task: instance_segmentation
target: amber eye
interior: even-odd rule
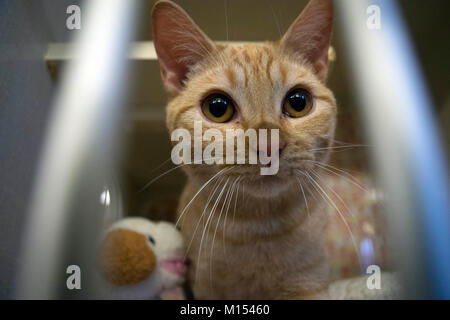
[[[291,117],[296,118],[302,117],[308,114],[312,108],[313,102],[312,97],[310,93],[304,89],[297,88],[290,91],[286,96],[283,106],[283,112],[287,115]]]
[[[204,114],[209,120],[220,123],[227,122],[233,117],[235,110],[234,106],[230,98],[222,94],[212,94],[206,98],[203,102],[201,107]]]

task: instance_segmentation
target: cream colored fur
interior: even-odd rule
[[[167,124],[170,133],[177,128],[186,128],[193,134],[194,121],[202,121],[203,129],[214,128],[225,134],[227,129],[280,129],[280,142],[285,145],[280,157],[280,169],[276,176],[260,176],[259,165],[188,165],[183,167],[188,177],[188,182],[181,197],[179,207],[180,223],[189,251],[191,263],[189,276],[196,299],[292,299],[318,297],[327,286],[328,270],[325,247],[327,216],[323,208],[324,202],[318,194],[312,197],[312,192],[318,188],[312,181],[316,176],[308,175],[315,167],[313,161],[325,162],[329,154],[326,148],[332,143],[336,121],[336,104],[334,96],[324,83],[327,69],[327,59],[323,52],[328,50],[332,16],[332,6],[329,0],[313,0],[280,41],[260,44],[230,45],[215,45],[203,34],[179,7],[169,2],[163,2],[156,5],[153,13],[156,50],[160,59],[163,82],[173,96],[167,106]],[[235,120],[224,123],[209,122],[201,113],[200,104],[207,94],[215,91],[226,92],[236,104],[238,116]],[[294,86],[309,90],[314,100],[313,110],[302,118],[289,118],[282,113],[283,98]],[[308,42],[299,46],[298,39]],[[180,60],[184,54],[188,57]]]

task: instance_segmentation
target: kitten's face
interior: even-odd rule
[[[230,45],[215,45],[195,29],[189,33],[200,39],[201,46],[185,47],[186,53],[179,52],[180,46],[172,46],[174,61],[166,62],[160,56],[167,55],[168,44],[159,49],[163,78],[167,87],[174,97],[169,103],[167,109],[167,124],[170,132],[178,128],[186,128],[194,138],[194,124],[197,120],[202,122],[203,131],[213,128],[219,130],[225,139],[227,129],[279,129],[280,158],[279,169],[276,175],[260,175],[260,164],[218,165],[189,165],[184,167],[191,179],[204,179],[212,176],[228,165],[234,168],[225,171],[223,177],[239,177],[246,191],[261,197],[275,196],[298,182],[299,172],[313,167],[313,161],[323,161],[329,153],[323,149],[329,146],[333,138],[336,119],[336,104],[333,94],[324,84],[327,63],[326,52],[306,52],[304,48],[319,48],[328,49],[329,33],[321,37],[325,44],[311,43],[297,47],[298,42],[305,40],[311,31],[303,26],[306,17],[304,12],[291,27],[281,41],[273,43]],[[211,101],[210,96],[228,100],[227,111],[210,109]],[[315,0],[315,7],[310,4],[307,11],[315,13],[318,9],[328,9],[329,1]],[[185,30],[189,21],[179,24],[179,15],[175,23]],[[164,3],[169,9],[168,13],[172,15],[174,8],[179,9],[171,4]],[[155,44],[158,52],[158,37],[155,33]],[[159,37],[167,37],[167,28]],[[183,39],[171,40],[180,43]],[[203,148],[209,143],[203,141]],[[323,25],[316,28],[323,30]],[[314,33],[317,39],[318,30]]]

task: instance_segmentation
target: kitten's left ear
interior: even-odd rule
[[[323,81],[326,79],[328,68],[328,50],[330,43],[333,20],[333,5],[332,0],[311,0],[306,7],[289,28],[281,40],[281,43],[283,47],[305,58],[313,67],[318,77]]]

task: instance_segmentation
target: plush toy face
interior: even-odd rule
[[[164,222],[152,222],[143,218],[126,218],[115,223],[110,229],[104,238],[101,250],[101,269],[103,274],[107,281],[117,286],[124,286],[136,284],[152,276],[160,277],[164,288],[170,288],[182,283],[184,279],[186,271],[186,265],[184,259],[184,243],[181,234],[172,224]]]

